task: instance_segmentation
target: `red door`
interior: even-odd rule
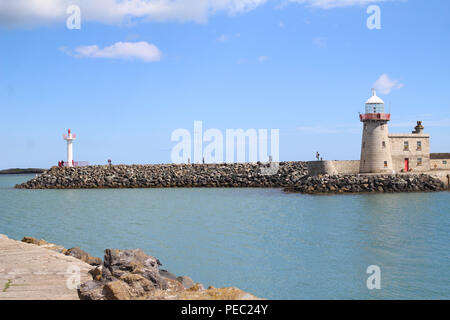
[[[407,157],[405,160],[405,167],[404,169],[407,173],[409,170],[409,160]]]

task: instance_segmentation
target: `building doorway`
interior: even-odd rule
[[[405,172],[409,172],[409,158],[405,158],[404,169]]]

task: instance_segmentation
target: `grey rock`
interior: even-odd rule
[[[170,279],[175,280],[177,280],[177,276],[172,273],[169,272],[169,271],[162,269],[160,269],[159,272],[160,276]]]
[[[94,266],[98,266],[102,263],[101,259],[97,257],[93,257],[86,252],[81,249],[77,247],[69,249],[68,249],[65,254],[69,256],[71,256],[81,260],[89,264]]]
[[[146,254],[141,249],[125,250],[120,250],[106,249],[105,252],[102,276],[102,280],[113,280],[118,279],[129,273],[140,275],[149,280],[153,283],[155,287],[161,287],[161,278],[159,272],[159,267],[160,263],[159,260]]]
[[[186,276],[181,276],[176,279],[182,284],[185,289],[189,289],[193,287],[195,284],[193,280],[190,277]]]
[[[100,282],[94,281],[88,281],[81,284],[79,289],[77,290],[80,300],[104,300],[103,287],[103,286]]]

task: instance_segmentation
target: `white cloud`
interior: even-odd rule
[[[231,15],[248,12],[264,4],[270,0],[0,0],[0,26],[15,27],[32,27],[38,25],[64,22],[69,17],[65,10],[71,5],[78,5],[81,9],[82,22],[91,21],[110,24],[119,24],[132,21],[193,21],[204,24],[211,15],[221,12]],[[281,8],[290,3],[297,3],[312,7],[327,9],[338,7],[346,7],[358,5],[366,5],[388,1],[398,1],[396,0],[271,0],[279,4],[275,8]]]
[[[321,37],[314,37],[312,41],[314,45],[320,48],[322,48],[326,47],[327,43],[327,38]]]
[[[233,39],[238,38],[240,37],[240,33],[238,33],[234,35],[227,35],[223,34],[219,36],[216,40],[219,42],[227,42]]]
[[[227,42],[229,40],[229,36],[228,36],[224,34],[223,34],[216,39],[218,42]]]
[[[391,0],[288,0],[288,2],[300,3],[301,4],[306,4],[307,6],[320,8],[325,9],[327,9],[339,7],[347,7],[360,5],[361,6],[377,3],[388,1],[393,1]]]
[[[0,0],[0,25],[14,27],[32,26],[57,22],[64,22],[68,17],[66,10],[69,5],[78,5],[81,9],[82,21],[93,21],[113,24],[122,23],[128,20],[161,21],[185,21],[206,22],[209,16],[222,12],[232,15],[252,10],[265,3],[268,0]]]
[[[373,85],[374,88],[378,91],[384,94],[388,94],[394,89],[399,89],[404,87],[404,84],[400,83],[400,81],[398,80],[391,80],[387,74],[382,74],[376,81]]]
[[[101,49],[98,45],[80,46],[75,49],[73,54],[68,52],[66,48],[60,49],[64,52],[79,58],[105,58],[110,59],[135,60],[141,60],[147,62],[154,62],[162,59],[162,53],[155,45],[142,41],[140,42],[118,42],[110,46]]]

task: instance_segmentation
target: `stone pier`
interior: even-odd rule
[[[6,236],[0,234],[0,300],[79,300],[76,288],[76,273],[79,272],[79,278],[81,282],[91,280],[92,276],[87,272],[94,267],[73,257],[39,246],[10,239]]]

